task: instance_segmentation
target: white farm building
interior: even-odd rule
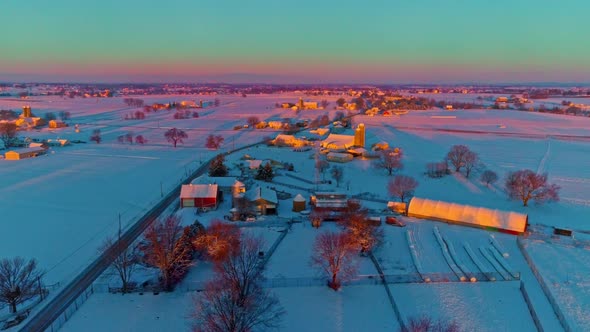
[[[459,224],[487,229],[491,229],[513,234],[520,234],[526,231],[528,219],[528,215],[509,211],[503,211],[473,206],[440,201],[431,200],[414,197],[410,202],[408,208],[408,216]]]

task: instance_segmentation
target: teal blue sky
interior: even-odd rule
[[[590,42],[587,16],[590,11],[590,1],[499,0],[443,1],[439,0],[341,1],[196,0],[140,1],[7,0],[1,3],[0,17],[4,30],[0,39],[0,80],[101,81],[195,81],[338,82],[394,83],[409,82],[590,82]]]

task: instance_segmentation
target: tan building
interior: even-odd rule
[[[32,148],[27,148],[16,150],[7,151],[5,154],[5,159],[8,160],[17,160],[35,157],[42,154],[45,154],[46,150],[44,148],[40,147],[30,147]]]
[[[295,212],[299,212],[305,210],[306,206],[306,201],[304,197],[301,194],[297,194],[293,200],[293,209],[291,209]]]

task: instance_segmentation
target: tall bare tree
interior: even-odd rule
[[[17,305],[35,297],[35,296],[40,295],[42,290],[40,289],[41,279],[43,272],[38,269],[36,260],[32,259],[28,261],[20,257],[16,257],[12,259],[4,259],[0,260],[0,302],[8,304],[12,313],[16,313]]]
[[[15,123],[7,122],[5,123],[0,123],[0,140],[2,140],[6,149],[12,146],[15,139],[16,139],[17,135],[17,127]]]
[[[550,184],[546,181],[549,179],[547,174],[538,174],[530,170],[526,169],[509,173],[506,179],[505,185],[507,193],[511,199],[517,199],[523,202],[523,206],[528,206],[528,202],[531,200],[541,203],[547,201],[559,201],[559,191],[560,187],[554,184]]]
[[[256,238],[244,237],[237,248],[233,248],[228,258],[220,264],[216,270],[216,274],[196,303],[195,317],[197,321],[194,331],[235,332],[246,332],[254,330],[266,330],[278,328],[282,318],[285,313],[277,298],[262,287],[263,276],[260,264],[259,252],[263,249],[262,241]]]
[[[389,181],[388,186],[388,191],[390,195],[397,197],[402,201],[400,202],[405,202],[406,198],[413,195],[415,190],[418,185],[418,181],[412,177],[403,175],[396,175],[393,179]]]
[[[403,165],[401,161],[402,157],[402,151],[396,151],[392,149],[386,149],[379,152],[379,159],[375,160],[374,166],[378,169],[385,169],[390,176],[395,172],[403,168]]]
[[[144,255],[144,259],[147,263],[160,269],[162,285],[167,292],[173,289],[175,279],[177,279],[179,274],[184,274],[187,268],[192,265],[192,258],[193,248],[191,243],[184,243],[180,240],[185,230],[180,226],[181,220],[178,216],[173,215],[161,220],[157,221],[148,228],[145,235],[145,241],[139,246]]]
[[[343,167],[335,165],[330,170],[331,175],[332,177],[336,182],[337,187],[339,187],[339,185],[343,177],[344,173]]]
[[[172,128],[168,130],[167,130],[164,135],[168,142],[174,143],[173,144],[173,145],[175,149],[178,143],[183,143],[184,139],[185,139],[189,138],[185,131],[182,130],[177,128]]]
[[[107,238],[99,249],[100,252],[105,254],[112,262],[111,265],[117,273],[121,281],[121,289],[122,293],[127,293],[130,289],[130,282],[139,258],[139,251],[136,245],[121,242],[120,231],[118,238],[116,241],[111,238]]]
[[[380,225],[372,223],[368,219],[368,210],[362,207],[359,201],[353,200],[348,200],[346,208],[343,212],[340,223],[346,230],[353,245],[359,250],[361,254],[365,254],[369,252],[381,242],[383,238],[383,234],[382,229],[378,227]]]
[[[469,178],[470,174],[471,174],[472,170],[476,169],[479,165],[479,158],[478,154],[472,151],[468,151],[465,155],[464,157],[464,161],[463,165],[465,169],[465,174],[466,178]]]
[[[465,158],[466,156],[470,151],[468,147],[464,145],[453,145],[447,155],[447,158],[450,163],[455,167],[455,171],[458,172],[462,169],[461,168],[465,166]]]
[[[351,239],[349,234],[345,232],[336,233],[332,232],[325,232],[316,237],[313,248],[313,253],[311,259],[311,264],[326,273],[329,277],[328,286],[337,291],[341,286],[342,281],[351,278],[356,274],[357,269],[356,256],[356,244]]]
[[[241,235],[240,230],[236,225],[225,223],[219,220],[213,220],[208,228],[194,239],[193,243],[196,249],[205,253],[214,263],[221,263],[228,259],[230,253],[236,250],[240,243],[240,239]]]

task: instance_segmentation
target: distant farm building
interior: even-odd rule
[[[306,208],[306,201],[304,197],[300,194],[299,194],[295,196],[293,200],[293,206],[292,210],[295,212],[299,212],[305,210]]]
[[[51,128],[53,129],[67,127],[67,125],[65,122],[58,120],[50,120],[48,124],[50,129]]]
[[[257,213],[262,215],[273,214],[277,214],[278,199],[276,191],[259,186],[250,190],[245,193],[245,197],[254,207]]]
[[[296,137],[292,135],[280,134],[275,137],[275,138],[272,142],[275,146],[279,146],[300,147],[304,146],[308,143],[304,140]]]
[[[434,220],[463,225],[495,230],[513,234],[522,234],[526,230],[528,219],[528,215],[519,213],[485,208],[439,201],[425,199],[414,197],[410,202],[408,208],[408,216]]]
[[[334,192],[316,192],[315,195],[312,195],[310,200],[312,206],[316,209],[332,211],[336,211],[345,209],[348,205],[348,197],[346,193]]]
[[[53,147],[62,147],[68,145],[70,145],[70,141],[66,139],[49,139],[46,141],[48,146]]]
[[[400,214],[406,214],[407,210],[407,204],[404,202],[397,202],[389,201],[387,204],[387,208],[393,212]]]
[[[189,184],[187,185],[182,185],[181,190],[180,198],[181,208],[188,207],[206,208],[211,209],[216,208],[218,204],[218,184]]]
[[[45,149],[41,147],[32,147],[28,148],[21,149],[15,150],[13,150],[5,152],[5,159],[8,160],[17,160],[35,157],[46,153]]]
[[[353,155],[349,153],[329,152],[326,156],[327,161],[338,162],[343,163],[352,161],[353,159]]]

